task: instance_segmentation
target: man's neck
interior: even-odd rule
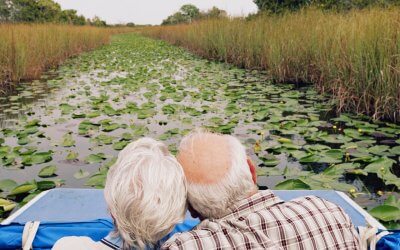
[[[258,191],[259,191],[257,187],[256,187],[249,193],[250,194],[246,197],[249,198],[254,195],[258,193]]]

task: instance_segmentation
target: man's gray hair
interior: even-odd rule
[[[170,232],[176,224],[182,222],[185,217],[187,193],[185,176],[182,168],[175,158],[169,152],[167,147],[162,143],[150,138],[142,138],[126,146],[119,154],[117,161],[110,169],[107,175],[106,183],[104,192],[106,201],[110,212],[116,225],[116,231],[124,241],[124,249],[134,247],[143,249],[147,245],[156,243]]]
[[[215,219],[223,217],[230,212],[229,210],[234,204],[243,199],[247,198],[252,191],[257,190],[257,186],[254,184],[250,170],[247,161],[246,151],[244,147],[237,138],[229,135],[221,135],[227,140],[229,151],[230,169],[224,178],[213,184],[192,183],[188,180],[188,200],[190,204],[199,214],[205,218]],[[193,140],[198,139],[210,133],[202,130],[196,130],[184,138],[181,142],[179,149],[181,151],[187,150],[191,151],[193,147]]]

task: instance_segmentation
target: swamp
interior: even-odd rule
[[[49,71],[38,80],[23,82],[12,92],[0,99],[0,218],[5,218],[13,210],[26,203],[41,191],[57,187],[103,187],[108,168],[113,164],[119,152],[130,142],[142,136],[149,136],[164,141],[175,155],[181,137],[196,128],[201,127],[217,132],[236,136],[246,145],[250,157],[257,164],[258,184],[261,189],[333,189],[345,192],[364,208],[391,228],[399,227],[400,202],[398,198],[400,183],[400,125],[393,122],[372,120],[367,116],[343,113],[337,116],[333,109],[334,103],[327,96],[319,94],[311,85],[285,83],[275,84],[265,71],[243,69],[224,63],[203,59],[163,41],[155,40],[132,33],[113,35],[110,44],[70,59],[58,68]]]

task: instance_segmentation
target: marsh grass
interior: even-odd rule
[[[400,122],[400,8],[392,9],[373,9],[349,12],[344,14],[333,13],[310,9],[280,16],[262,16],[250,21],[238,18],[200,21],[189,25],[163,26],[148,28],[141,31],[145,35],[165,40],[173,44],[183,46],[200,56],[232,63],[241,67],[267,70],[273,79],[280,82],[304,82],[313,83],[320,92],[328,92],[337,102],[337,111],[350,111],[369,115],[375,119],[389,119]]]
[[[22,80],[29,80],[39,78],[42,72],[49,68],[57,66],[67,58],[95,48],[104,44],[108,43],[111,34],[119,31],[117,30],[84,26],[74,26],[46,24],[41,25],[35,24],[4,24],[0,26],[0,94],[9,86]]]

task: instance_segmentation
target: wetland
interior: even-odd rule
[[[41,191],[60,186],[80,188],[84,187],[103,188],[108,168],[113,164],[119,152],[130,142],[142,136],[147,136],[164,141],[175,154],[181,138],[195,128],[201,127],[221,133],[237,136],[247,147],[248,153],[257,166],[259,189],[333,189],[345,192],[359,204],[391,227],[398,227],[397,222],[400,217],[400,203],[397,199],[400,186],[400,124],[382,121],[372,121],[369,117],[343,113],[337,116],[333,111],[335,103],[326,96],[318,94],[312,86],[273,83],[267,72],[241,69],[231,65],[202,59],[165,42],[143,37],[136,34],[114,35],[110,44],[68,60],[59,68],[50,72],[40,80],[22,83],[14,92],[0,98],[0,217],[5,218],[12,211],[30,200]],[[380,205],[384,203],[398,209],[394,215]]]

